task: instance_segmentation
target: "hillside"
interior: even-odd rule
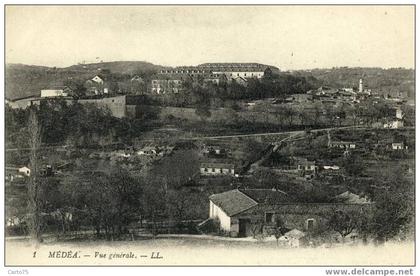
[[[117,61],[111,62],[73,65],[65,68],[61,68],[15,64],[6,64],[6,98],[13,99],[40,95],[40,90],[53,86],[60,86],[70,79],[86,80],[102,72],[107,71],[114,74],[125,76],[139,75],[143,77],[147,80],[151,75],[164,67],[141,61]],[[324,69],[302,70],[290,72],[292,76],[304,77],[316,86],[326,85],[334,87],[353,87],[357,86],[360,78],[363,78],[365,87],[370,88],[382,94],[388,91],[408,91],[410,97],[414,99],[414,70],[410,69],[396,68],[391,69],[371,68],[357,68],[339,67],[341,68]]]
[[[325,69],[299,70],[293,72],[294,75],[307,76],[312,76],[321,81],[326,85],[334,87],[357,87],[360,78],[363,78],[365,87],[376,91],[381,94],[387,91],[393,91],[397,90],[402,91],[408,91],[410,98],[414,98],[414,90],[415,74],[413,69],[397,68],[386,69],[378,68],[359,68],[337,67],[339,68]]]
[[[48,67],[17,64],[6,64],[6,98],[13,99],[40,95],[40,90],[53,86],[61,86],[66,80],[73,79],[80,79],[85,80],[91,78],[105,70],[108,70],[112,73],[127,75],[133,75],[137,74],[141,76],[149,76],[157,71],[162,67],[151,63],[139,61],[119,61],[115,62],[109,62],[89,64],[81,64],[63,68]]]

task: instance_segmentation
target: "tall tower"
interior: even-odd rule
[[[361,93],[363,92],[363,81],[361,78],[359,81],[359,91],[358,89],[359,93]]]

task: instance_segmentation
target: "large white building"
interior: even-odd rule
[[[41,96],[42,98],[49,97],[67,97],[71,91],[71,89],[67,87],[54,87],[56,88],[42,89],[41,92]]]
[[[172,68],[167,68],[160,71],[160,74],[179,74],[191,76],[203,75],[207,74],[220,75],[225,75],[228,81],[230,81],[234,79],[261,78],[266,74],[277,73],[280,71],[277,67],[256,63],[205,63],[195,66],[183,66]]]

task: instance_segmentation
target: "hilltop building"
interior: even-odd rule
[[[220,75],[224,75],[228,81],[238,78],[261,78],[265,75],[279,73],[280,70],[276,67],[257,63],[205,63],[195,66],[181,66],[173,68],[166,68],[161,70],[159,74],[167,75],[171,75],[175,74],[186,75],[192,77],[209,75],[220,77]]]

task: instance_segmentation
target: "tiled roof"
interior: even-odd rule
[[[180,74],[158,74],[151,79],[153,80],[182,80],[186,78],[186,75]]]
[[[243,193],[237,189],[217,194],[210,195],[210,200],[216,205],[222,209],[228,216],[232,216],[238,214],[251,208],[259,204],[254,200]]]
[[[212,202],[219,207],[229,216],[233,216],[243,212],[259,204],[281,205],[294,204],[293,208],[296,210],[304,210],[308,208],[313,208],[311,203],[300,203],[290,197],[283,191],[267,189],[237,189],[217,194],[214,194],[209,197]],[[349,192],[345,192],[335,197],[335,203],[349,204],[372,204],[369,200]],[[330,204],[332,203],[314,203],[317,204]]]
[[[233,164],[221,163],[202,163],[200,167],[205,168],[217,168],[230,169],[234,169],[234,165]]]
[[[210,198],[211,201],[222,209],[228,216],[232,216],[240,213],[249,209],[250,208],[262,203],[270,204],[274,205],[288,202],[288,198],[287,194],[281,191],[266,189],[236,189],[225,192],[217,194],[211,195]]]
[[[371,202],[366,199],[356,194],[347,191],[343,193],[336,196],[336,199],[341,202],[349,204],[367,204]]]
[[[291,202],[289,197],[285,192],[277,190],[265,189],[244,189],[239,191],[243,193],[254,200],[258,203],[265,203],[274,205],[279,204]]]

